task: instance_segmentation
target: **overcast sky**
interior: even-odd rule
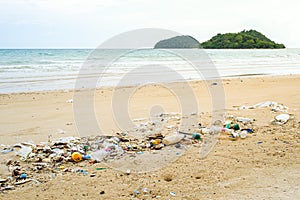
[[[201,42],[209,39],[217,33],[236,32],[246,29],[255,29],[261,32],[276,42],[283,43],[288,47],[300,47],[300,0],[237,0],[0,0],[0,48],[95,48],[109,38],[122,32],[140,28],[160,28],[169,29],[184,34],[193,36]]]

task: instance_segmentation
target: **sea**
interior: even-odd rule
[[[38,91],[63,90],[76,89],[85,87],[106,87],[124,85],[197,80],[207,80],[219,78],[223,78],[255,76],[291,75],[300,74],[300,49],[296,48],[288,48],[286,49],[277,49],[219,50],[188,49],[176,50],[152,49],[80,49],[0,49],[0,93],[33,92]]]

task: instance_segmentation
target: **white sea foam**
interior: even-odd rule
[[[128,73],[133,73],[133,77],[138,78],[146,75],[152,77],[162,76],[162,72],[150,69],[154,66],[163,66],[168,67],[180,74],[181,78],[172,79],[171,74],[167,71],[163,72],[163,76],[170,76],[169,81],[173,81],[194,80],[203,79],[203,74],[209,72],[212,66],[204,63],[211,61],[205,59],[201,67],[200,74],[196,72],[194,67],[189,64],[185,59],[175,55],[176,51],[167,51],[155,49],[139,50],[128,52],[118,58],[109,66],[104,66],[107,57],[112,57],[119,54],[118,50],[100,50],[96,57],[90,58],[88,57],[92,51],[88,49],[45,49],[27,50],[0,50],[0,93],[23,92],[32,91],[66,89],[73,89],[79,72],[86,75],[82,78],[87,80],[93,77],[101,77],[98,82],[98,86],[112,86],[117,85],[124,75]],[[213,64],[217,69],[220,77],[232,77],[248,75],[277,75],[300,74],[300,49],[288,49],[262,50],[255,49],[251,50],[204,50]],[[95,63],[93,67],[85,69],[83,67],[87,59],[92,59]],[[186,51],[197,54],[197,51],[204,51],[199,49]],[[145,70],[135,71],[131,71],[140,67],[145,67]]]

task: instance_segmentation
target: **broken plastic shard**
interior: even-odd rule
[[[14,185],[19,185],[24,184],[33,180],[34,179],[28,179],[20,181],[14,183]]]
[[[92,152],[91,155],[90,155],[93,160],[95,160],[99,162],[103,160],[108,154],[109,153],[104,150],[102,149],[95,152]]]
[[[262,102],[251,106],[245,106],[245,105],[240,107],[239,109],[241,110],[248,109],[252,109],[261,108],[270,107],[272,111],[279,112],[279,111],[282,112],[286,112],[288,111],[288,107],[282,104],[278,104],[277,102],[267,101],[266,102]]]
[[[241,131],[239,134],[240,138],[245,139],[247,136],[248,132],[245,130]]]
[[[32,147],[28,147],[28,146],[21,145],[21,149],[17,152],[17,155],[22,157],[26,159],[28,156],[32,151]]]
[[[81,140],[79,139],[81,138],[75,137],[70,136],[72,137],[67,137],[56,139],[58,140],[53,140],[52,143],[53,145],[58,144],[66,144],[77,141]]]
[[[0,183],[3,183],[7,181],[7,179],[0,179]]]
[[[66,132],[66,131],[61,129],[57,129],[57,133],[60,134],[65,134]]]
[[[288,114],[279,114],[281,115],[277,115],[275,118],[275,120],[281,124],[285,124],[290,118],[290,115]]]
[[[252,119],[248,118],[241,117],[237,117],[237,120],[238,122],[247,123],[252,121]]]

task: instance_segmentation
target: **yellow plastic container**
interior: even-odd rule
[[[161,140],[160,139],[156,139],[151,141],[154,145],[157,145],[161,143]]]
[[[78,152],[74,152],[74,154],[73,152],[71,156],[73,161],[78,162],[82,160],[82,155]]]

